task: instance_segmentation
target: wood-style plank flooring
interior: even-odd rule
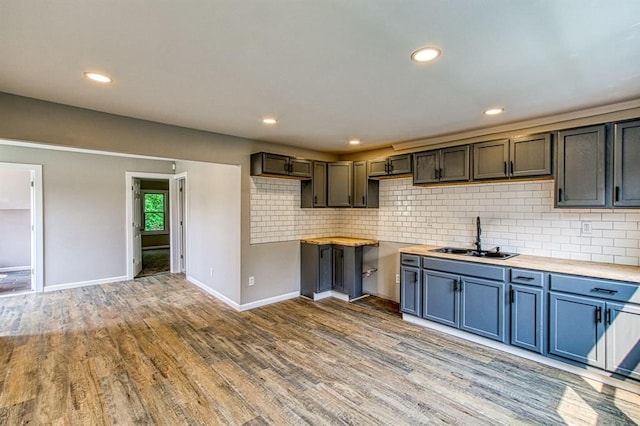
[[[122,283],[0,299],[0,424],[98,425],[103,424],[243,424],[252,425],[275,424],[457,424],[633,424],[640,421],[640,396],[403,322],[384,300],[371,298],[352,304],[334,300],[315,302],[299,298],[239,314],[185,281],[181,275],[161,275]]]

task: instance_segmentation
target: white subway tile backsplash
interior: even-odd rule
[[[251,184],[251,244],[295,240],[305,237],[315,237],[335,235],[353,236],[413,244],[455,245],[471,247],[475,238],[475,217],[481,216],[483,233],[483,246],[489,248],[500,246],[502,250],[526,254],[632,265],[640,264],[640,210],[623,211],[606,209],[554,209],[554,181],[482,184],[439,187],[414,187],[410,178],[380,180],[380,209],[300,209],[300,182],[281,179],[253,177]],[[584,221],[591,223],[591,233],[586,235],[581,232]]]

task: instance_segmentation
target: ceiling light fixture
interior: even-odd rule
[[[441,50],[435,47],[423,47],[414,51],[411,55],[411,59],[415,62],[427,62],[437,59],[441,54]]]
[[[360,144],[360,140],[356,139],[351,139],[350,141],[349,139],[349,144],[352,145],[358,145]]]
[[[277,119],[270,117],[266,117],[262,119],[262,123],[268,125],[273,125],[277,124]]]
[[[504,112],[504,108],[500,107],[492,107],[494,108],[490,108],[484,111],[484,115],[496,115],[500,114]]]
[[[101,83],[110,83],[113,81],[112,78],[104,74],[93,72],[85,72],[84,75],[87,78],[93,81]]]

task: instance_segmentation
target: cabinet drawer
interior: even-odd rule
[[[401,264],[404,265],[411,266],[420,267],[420,256],[416,255],[406,254],[402,253],[401,256]]]
[[[476,277],[500,281],[505,281],[505,268],[501,267],[461,261],[456,261],[427,257],[423,257],[423,268],[456,274]]]
[[[511,269],[510,276],[510,282],[513,283],[526,285],[539,287],[543,287],[543,279],[544,275],[543,272],[526,270],[520,269]]]
[[[580,277],[550,274],[550,290],[555,291],[577,294],[605,299],[636,303],[640,304],[640,287],[634,284],[611,281]]]

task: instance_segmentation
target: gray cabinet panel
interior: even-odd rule
[[[401,266],[401,281],[400,304],[401,312],[416,316],[421,316],[422,312],[421,305],[422,300],[421,283],[421,272],[419,268],[415,267]]]
[[[318,282],[317,288],[317,292],[323,292],[328,291],[332,289],[333,281],[332,245],[323,245],[318,247],[319,255]]]
[[[621,123],[615,125],[614,152],[614,186],[613,203],[615,207],[640,207],[640,121]]]
[[[301,243],[300,282],[300,294],[307,297],[313,298],[315,293],[331,290],[333,277],[332,276],[332,268],[331,245],[321,245]]]
[[[328,185],[327,189],[328,197],[328,207],[351,207],[352,203],[352,190],[353,186],[352,181],[353,176],[352,167],[352,162],[346,161],[342,162],[328,163]]]
[[[581,128],[558,132],[557,151],[556,206],[561,207],[605,207],[605,160],[606,129],[604,125]]]
[[[289,175],[294,176],[300,177],[311,178],[312,176],[312,162],[308,160],[304,160],[291,158],[289,160]]]
[[[459,328],[459,292],[457,291],[459,286],[459,277],[455,275],[428,271],[424,271],[423,276],[423,318]]]
[[[470,169],[469,150],[469,145],[441,149],[440,172],[440,181],[443,182],[462,181],[469,180]]]
[[[501,342],[505,342],[505,283],[499,282],[467,278],[462,279],[460,293],[460,306],[461,316],[460,329],[467,331]]]
[[[323,207],[327,207],[327,162],[313,161],[312,166],[313,175],[311,180],[305,180],[301,181],[301,208]]]
[[[387,159],[386,158],[382,159],[368,160],[368,176],[373,177],[386,176],[388,170]]]
[[[353,207],[367,207],[367,187],[368,181],[367,172],[366,168],[367,166],[365,161],[357,161],[353,163],[353,170],[354,174],[353,183],[354,188],[353,191],[354,198],[353,203]]]
[[[288,169],[289,157],[280,155],[265,153],[263,156],[263,173],[277,174],[288,175]]]
[[[543,290],[539,288],[533,288],[525,286],[515,285],[511,285],[510,293],[511,311],[511,325],[510,342],[512,345],[540,353],[543,353]]]
[[[605,317],[606,321],[609,325],[606,334],[606,343],[607,347],[606,356],[606,370],[639,379],[640,379],[640,306],[627,305],[608,302],[606,305],[606,313]]]
[[[484,179],[505,178],[508,176],[509,146],[509,140],[499,140],[473,144],[474,156],[473,178],[479,180]]]
[[[435,183],[439,181],[439,168],[440,150],[432,150],[430,151],[421,152],[414,155],[414,165],[413,184],[420,184]]]
[[[412,154],[404,154],[393,156],[388,158],[388,165],[389,175],[399,175],[410,174],[412,171]]]
[[[509,166],[511,177],[539,176],[548,175],[552,174],[551,165],[551,139],[550,134],[541,134],[514,138],[510,141],[510,162]]]
[[[550,321],[549,340],[549,352],[555,355],[597,367],[605,368],[605,346],[603,317],[605,304],[600,301],[584,297],[572,296],[555,293],[550,293],[549,298]]]
[[[464,275],[500,281],[505,281],[506,271],[504,267],[484,264],[436,258],[425,256],[423,259],[423,268]]]
[[[332,249],[333,255],[333,283],[332,288],[337,291],[345,293],[345,284],[344,280],[345,276],[345,258],[344,260],[345,251],[344,247],[337,246]]]

